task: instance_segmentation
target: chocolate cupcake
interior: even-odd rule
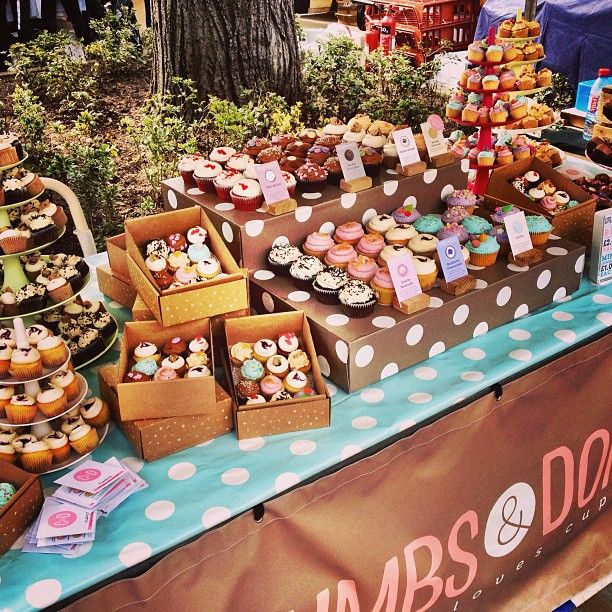
[[[313,163],[307,162],[296,171],[297,187],[298,190],[304,193],[312,193],[320,191],[323,187],[327,178],[327,171],[318,165]]]
[[[284,243],[273,246],[268,255],[268,264],[270,268],[280,275],[285,276],[289,276],[289,269],[292,263],[299,258],[302,254],[298,248],[288,243]]]
[[[294,174],[298,168],[302,166],[307,161],[303,158],[292,155],[286,155],[281,159],[279,163],[282,170]]]
[[[323,167],[327,172],[327,182],[332,185],[338,186],[342,177],[342,171],[340,163],[338,157],[334,156],[328,158],[324,163]]]
[[[378,176],[383,160],[383,156],[371,147],[366,146],[360,148],[360,153],[364,168],[367,176],[374,177]]]
[[[276,146],[271,146],[265,149],[264,149],[257,155],[256,162],[260,164],[268,163],[274,161],[279,161],[283,157],[283,153],[280,147]]]
[[[29,283],[16,292],[15,298],[18,310],[21,314],[25,314],[41,310],[45,305],[46,300],[45,295],[46,291],[45,286],[37,283]]]
[[[357,280],[351,280],[339,291],[339,300],[345,315],[351,318],[364,318],[370,316],[373,312],[377,302],[375,293],[368,285],[361,281]]]
[[[316,276],[312,286],[315,292],[315,296],[320,303],[333,305],[339,303],[339,292],[350,280],[346,271],[335,267],[331,267],[321,272]]]
[[[297,140],[286,147],[286,154],[294,156],[301,158],[305,158],[311,145],[307,143],[300,140]]]

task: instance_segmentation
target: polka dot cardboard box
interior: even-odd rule
[[[23,532],[27,529],[38,514],[43,502],[43,496],[40,478],[6,462],[0,460],[0,482],[8,482],[16,488],[16,492],[7,503],[0,510],[0,556],[6,553]]]
[[[297,290],[290,279],[277,276],[270,270],[253,275],[251,285],[252,308],[259,313],[301,310],[307,315],[316,349],[321,372],[344,390],[352,392],[376,382],[507,322],[511,321],[577,290],[584,266],[586,248],[562,239],[551,239],[543,248],[543,260],[530,267],[517,267],[500,257],[495,265],[485,268],[468,265],[469,271],[477,280],[476,289],[466,295],[452,296],[437,287],[427,292],[430,298],[429,308],[407,316],[392,307],[377,305],[372,315],[363,319],[350,319],[342,313],[340,306],[319,304],[312,291]]]
[[[299,245],[309,233],[317,231],[333,234],[336,226],[349,221],[361,220],[365,223],[376,214],[388,213],[405,204],[415,204],[421,213],[436,212],[440,205],[441,197],[455,189],[465,188],[469,163],[465,160],[465,164],[458,163],[437,169],[431,169],[411,177],[403,177],[383,168],[371,189],[357,193],[344,193],[339,188],[325,184],[321,192],[313,194],[295,194],[299,206],[294,212],[274,217],[260,211],[247,212],[235,210],[233,204],[219,201],[215,194],[204,194],[196,189],[185,190],[181,177],[165,181],[162,186],[166,209],[183,208],[198,204],[204,207],[211,221],[225,242],[235,259],[251,271],[259,270],[265,267],[268,252],[274,242],[288,241]]]
[[[573,183],[571,179],[555,170],[550,166],[534,156],[495,170],[491,175],[484,204],[491,209],[511,203],[527,212],[526,214],[539,214],[547,217],[553,226],[553,232],[557,235],[586,246],[590,250],[596,204],[596,199],[587,192]],[[511,182],[522,175],[531,170],[538,172],[542,180],[549,179],[557,189],[567,192],[570,198],[579,201],[579,205],[553,215],[513,187]]]
[[[126,245],[128,256],[128,266],[132,282],[138,293],[159,322],[164,326],[170,326],[248,308],[248,278],[246,270],[240,269],[203,209],[197,205],[182,210],[134,219],[126,220]],[[204,282],[179,288],[160,291],[146,265],[143,254],[147,243],[155,239],[162,239],[174,233],[186,234],[189,229],[199,225],[208,231],[207,242],[212,252],[220,262],[223,275]]]
[[[106,400],[116,421],[140,457],[147,461],[152,461],[195,445],[203,443],[229,432],[233,429],[232,401],[227,392],[216,382],[215,387],[216,407],[205,414],[197,415],[128,421],[121,421],[118,407],[117,386],[117,366],[107,365],[100,369],[98,373],[101,396]]]
[[[148,380],[141,382],[121,382],[134,364],[133,353],[140,342],[148,342],[157,346],[159,352],[165,343],[175,338],[181,338],[188,343],[196,337],[201,336],[209,342],[208,356],[210,361],[207,365],[214,372],[214,350],[209,319],[202,319],[198,321],[185,323],[168,328],[162,327],[155,321],[127,322],[124,327],[118,366],[118,379],[117,390],[119,415],[122,421],[205,414],[216,411],[215,382],[213,375],[195,378],[180,378],[172,380]]]
[[[127,259],[126,242],[125,235],[124,233],[106,239],[106,248],[108,255],[110,268],[111,268],[114,274],[126,282],[130,282],[130,278]]]

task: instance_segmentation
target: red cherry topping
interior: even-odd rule
[[[471,242],[472,246],[476,248],[480,246],[480,241],[477,239],[475,238],[471,240]]]

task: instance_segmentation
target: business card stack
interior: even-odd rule
[[[66,557],[78,556],[86,544],[95,540],[97,519],[102,516],[107,516],[130,496],[149,486],[146,482],[124,464],[113,457],[102,463],[91,460],[85,461],[72,471],[55,481],[60,487],[45,502],[37,519],[25,535],[26,542],[21,551],[33,553],[60,554]]]

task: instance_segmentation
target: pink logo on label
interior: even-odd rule
[[[88,468],[81,470],[77,471],[74,475],[74,479],[79,482],[89,482],[95,480],[101,476],[101,471],[95,468]]]
[[[67,527],[71,525],[76,521],[77,517],[76,513],[67,510],[65,511],[60,511],[53,514],[48,518],[48,523],[50,527],[57,528],[63,528]]]

